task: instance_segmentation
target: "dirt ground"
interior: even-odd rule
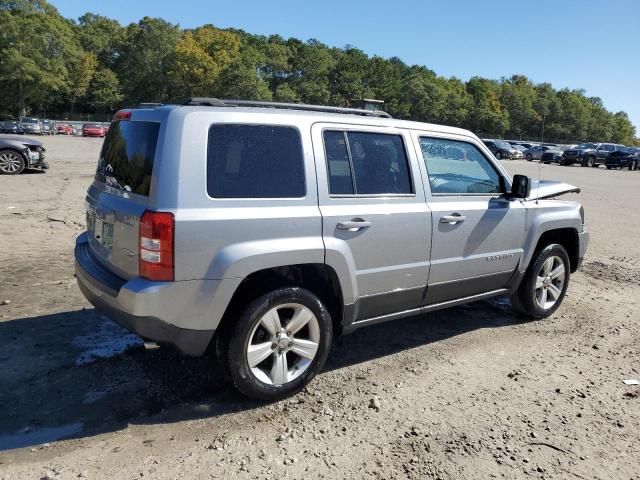
[[[324,372],[302,393],[291,399],[266,405],[244,399],[227,386],[206,359],[190,359],[163,348],[146,352],[139,339],[99,316],[80,294],[73,276],[73,240],[84,228],[84,193],[92,178],[101,139],[53,137],[45,139],[51,171],[0,178],[0,387],[0,479],[265,478],[393,478],[474,479],[497,478],[592,479],[638,479],[640,454],[640,386],[624,385],[623,379],[639,378],[640,211],[637,207],[640,173],[578,167],[542,166],[542,178],[563,180],[584,188],[576,198],[583,203],[592,240],[583,270],[572,277],[565,303],[550,320],[532,322],[517,321],[506,299],[484,302],[372,327],[338,339]],[[537,176],[538,163],[506,162],[509,171]]]

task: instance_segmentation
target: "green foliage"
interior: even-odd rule
[[[523,74],[497,80],[474,77],[465,82],[455,78],[444,78],[423,66],[408,66],[398,58],[371,57],[356,47],[331,48],[316,40],[283,39],[280,35],[265,36],[253,35],[237,29],[220,29],[210,24],[186,31],[161,19],[147,17],[126,27],[104,16],[87,13],[74,22],[64,19],[46,0],[0,0],[0,112],[10,112],[15,116],[31,111],[58,111],[109,112],[141,102],[161,102],[178,101],[189,96],[204,96],[324,104],[346,106],[356,99],[375,98],[385,101],[385,109],[395,117],[464,127],[484,136],[537,139],[561,142],[608,141],[627,144],[640,143],[635,129],[625,112],[610,113],[598,98],[587,97],[583,90],[555,89],[549,84],[535,84]]]

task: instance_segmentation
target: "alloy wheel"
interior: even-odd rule
[[[265,313],[256,324],[249,338],[246,354],[247,361],[251,371],[256,378],[267,385],[281,385],[292,381],[297,378],[309,368],[317,353],[320,341],[320,326],[318,320],[312,311],[304,305],[296,303],[288,303],[274,307]]]
[[[535,291],[535,299],[539,308],[547,310],[553,307],[561,296],[564,288],[565,278],[565,266],[563,260],[558,256],[551,256],[545,260],[536,278]]]
[[[19,171],[22,165],[22,161],[18,154],[10,151],[4,151],[0,156],[0,171],[4,173],[9,174],[15,173]]]

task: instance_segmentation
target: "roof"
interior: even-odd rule
[[[202,105],[168,105],[151,108],[136,109],[136,117],[151,115],[153,111],[166,111],[164,112],[179,110],[187,112],[258,114],[279,117],[297,117],[311,121],[333,123],[350,123],[358,125],[381,126],[396,128],[414,129],[476,137],[472,132],[460,128],[435,124],[370,115],[364,115],[356,109],[341,109],[340,113],[323,111],[294,109],[281,106],[274,108],[269,103],[264,106],[256,106],[252,101],[251,106],[237,105],[212,106]],[[356,110],[353,114],[350,110]]]

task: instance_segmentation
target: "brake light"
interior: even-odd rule
[[[130,120],[132,112],[128,110],[121,110],[117,112],[116,113],[113,119],[114,121],[119,120],[126,120],[124,121]]]
[[[175,222],[173,213],[164,212],[145,211],[140,218],[139,231],[139,275],[144,278],[155,281],[174,281],[174,238]]]

